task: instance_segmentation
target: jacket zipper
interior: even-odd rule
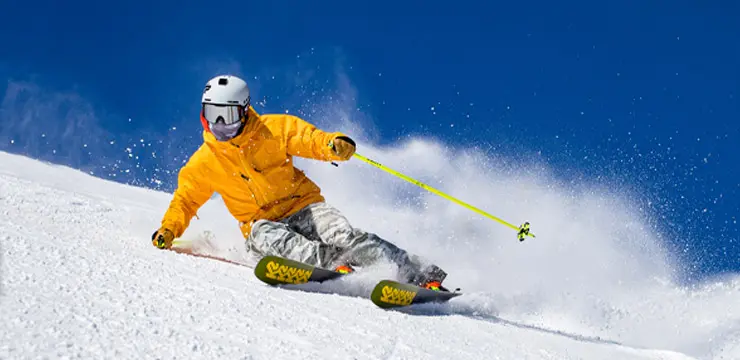
[[[258,206],[262,209],[263,205],[258,196],[256,192],[252,189],[251,184],[251,177],[247,175],[251,175],[245,163],[242,155],[243,155],[241,147],[234,145],[240,151],[237,155],[239,159],[240,163],[242,167],[242,171],[240,171],[240,176],[245,182],[249,191]]]

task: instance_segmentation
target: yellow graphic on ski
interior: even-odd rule
[[[272,285],[280,285],[301,284],[309,282],[321,282],[339,277],[345,274],[329,270],[316,267],[300,262],[276,256],[265,256],[259,262],[254,270],[255,276],[265,283]]]
[[[424,303],[437,302],[445,302],[453,298],[463,294],[458,292],[438,291],[426,289],[415,285],[402,283],[390,280],[383,280],[376,285],[371,295],[371,299],[373,303],[382,308],[395,308]]]

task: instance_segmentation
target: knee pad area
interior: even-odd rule
[[[265,226],[269,224],[268,220],[261,219],[254,222],[251,227],[250,236],[251,238],[255,238],[260,232],[265,230]]]

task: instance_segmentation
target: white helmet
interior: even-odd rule
[[[209,80],[203,91],[202,99],[201,122],[205,130],[212,133],[218,141],[227,141],[232,139],[242,133],[246,121],[251,98],[247,83],[243,80],[237,77],[229,75],[222,75]]]
[[[246,82],[240,78],[230,75],[222,75],[213,78],[206,83],[202,97],[202,104],[234,105],[238,105],[246,107],[250,104],[250,93],[249,88]]]

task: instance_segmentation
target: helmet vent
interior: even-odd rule
[[[219,85],[228,85],[228,79],[226,78],[220,78],[218,82]]]

